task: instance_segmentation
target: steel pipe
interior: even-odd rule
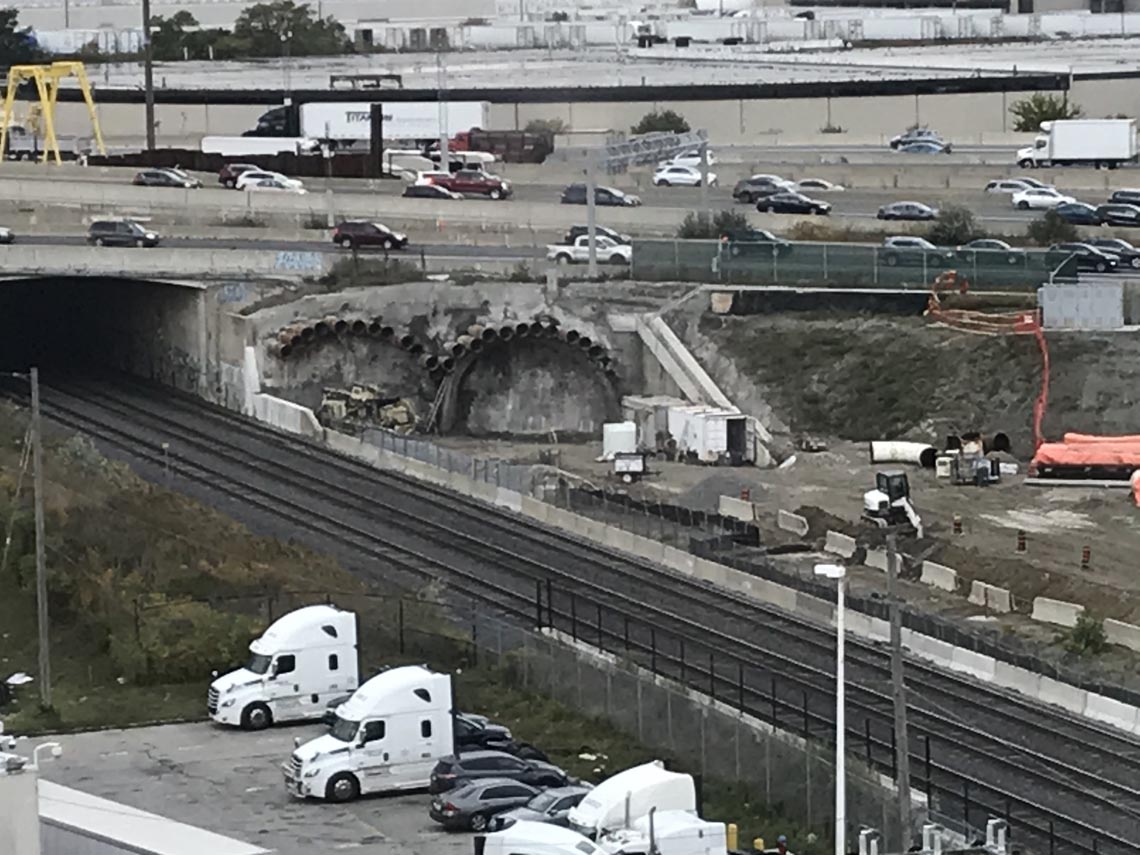
[[[588,348],[588,355],[591,359],[596,360],[600,359],[605,354],[605,349],[600,345],[594,344]]]
[[[587,336],[582,336],[578,339],[577,344],[578,346],[588,351],[593,344],[592,340]]]
[[[926,443],[897,441],[871,441],[869,445],[870,463],[875,464],[892,462],[917,464],[929,469],[934,469],[938,451],[932,446]]]
[[[526,322],[521,322],[515,325],[515,333],[516,337],[529,337],[532,332],[531,324]]]
[[[308,342],[315,338],[316,334],[314,327],[308,325],[301,328],[301,336],[303,341]]]
[[[429,371],[434,371],[438,369],[440,364],[439,357],[433,354],[424,354],[420,356],[419,361],[422,366]]]
[[[458,358],[463,356],[467,352],[467,348],[462,343],[458,341],[453,342],[447,346],[447,350],[453,357]]]
[[[540,321],[536,321],[529,324],[529,334],[533,337],[539,337],[545,334],[545,327]]]
[[[456,339],[456,343],[461,345],[468,351],[475,353],[480,352],[483,348],[483,343],[481,338],[475,338],[469,335],[461,335]]]
[[[314,327],[317,337],[324,338],[333,334],[333,329],[338,319],[330,316],[322,319],[316,323]]]
[[[385,325],[380,328],[379,335],[380,339],[385,341],[392,339],[395,333],[394,328],[387,325]]]
[[[455,360],[449,356],[444,356],[439,362],[439,366],[445,373],[449,373],[455,368]]]
[[[569,344],[575,344],[581,336],[577,330],[569,330],[560,336]]]

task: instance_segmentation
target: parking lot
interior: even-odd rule
[[[65,749],[61,758],[43,763],[43,776],[51,781],[273,850],[284,855],[311,855],[346,849],[366,855],[394,855],[398,853],[442,855],[472,852],[471,834],[441,832],[428,817],[426,791],[390,797],[366,797],[345,806],[295,800],[285,794],[279,765],[291,755],[294,735],[306,740],[320,734],[321,725],[282,727],[259,733],[227,730],[206,722],[79,734],[57,738]]]

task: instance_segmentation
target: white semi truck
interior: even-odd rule
[[[423,666],[404,666],[384,670],[367,681],[336,709],[336,718],[328,733],[298,746],[283,769],[287,792],[296,797],[345,802],[364,794],[427,787],[436,762],[454,751],[451,675],[436,673]]]
[[[599,839],[611,830],[629,827],[632,822],[649,814],[651,810],[696,811],[696,790],[692,775],[666,770],[662,761],[652,761],[616,773],[596,786],[568,814],[569,827],[585,836]]]
[[[272,108],[259,117],[257,126],[243,135],[254,137],[300,137],[313,139],[337,149],[367,146],[371,138],[371,102],[309,102]],[[383,102],[383,136],[385,140],[426,143],[439,140],[442,130],[449,138],[475,128],[486,128],[489,124],[489,102],[449,102],[446,106],[446,129],[441,129],[441,112],[439,102]]]
[[[278,722],[323,718],[328,702],[358,687],[358,664],[356,615],[326,604],[302,608],[284,615],[250,644],[251,656],[245,666],[215,679],[208,689],[207,707],[211,720],[223,724],[257,731]]]
[[[573,829],[526,821],[517,822],[506,829],[477,838],[474,850],[477,855],[727,855],[727,830],[724,823],[705,821],[695,813],[686,811],[654,811],[631,823],[629,827],[615,831],[593,842]]]
[[[1017,164],[1023,168],[1042,168],[1081,165],[1115,168],[1123,164],[1136,162],[1139,154],[1135,119],[1070,119],[1041,123],[1041,134],[1037,136],[1032,146],[1021,148],[1017,154]]]

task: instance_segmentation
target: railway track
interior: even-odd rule
[[[322,546],[351,552],[350,566],[374,582],[405,584],[437,577],[466,599],[515,620],[535,621],[537,592],[542,620],[610,650],[619,649],[660,671],[732,700],[755,715],[827,739],[834,725],[834,634],[828,629],[600,547],[433,486],[342,458],[296,437],[279,434],[229,412],[168,391],[116,380],[49,382],[44,393],[45,415],[93,436],[154,468],[171,463],[180,486],[231,502],[242,501],[266,522],[285,521],[301,527]],[[980,825],[989,814],[1009,817],[1019,843],[1041,852],[1140,852],[1140,743],[1122,733],[910,660],[907,664],[915,785],[927,789],[942,813]],[[875,645],[852,641],[848,648],[848,737],[853,750],[864,750],[873,764],[891,768],[891,706],[888,659]]]

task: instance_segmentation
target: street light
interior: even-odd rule
[[[61,744],[57,742],[47,742],[36,746],[33,750],[33,761],[30,767],[31,770],[38,771],[40,767],[39,755],[42,750],[50,749],[51,753],[54,758],[58,758],[62,755],[63,751]]]
[[[845,804],[845,754],[844,639],[845,585],[846,569],[843,565],[831,564],[817,564],[814,568],[815,575],[837,581],[836,629],[837,633],[836,676],[836,706],[835,807],[835,855],[846,855],[845,833],[846,829]]]

